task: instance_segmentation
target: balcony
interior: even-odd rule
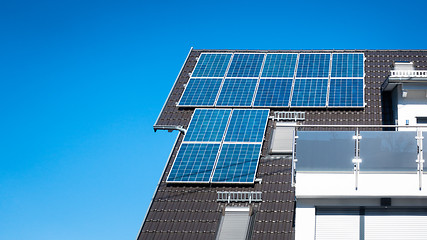
[[[386,79],[382,85],[382,91],[389,91],[393,90],[396,85],[401,84],[407,83],[411,84],[416,83],[427,83],[427,70],[391,70],[390,72],[390,76]]]
[[[390,78],[427,78],[427,70],[391,70]]]
[[[424,162],[423,149],[427,149],[427,141],[423,141],[427,131],[419,128],[415,131],[359,131],[360,127],[353,127],[345,126],[351,131],[297,131],[296,136],[293,169],[297,197],[320,197],[355,196],[359,197],[376,196],[427,196],[427,191],[423,187],[427,182],[423,175]],[[363,129],[379,129],[372,126],[363,126]]]

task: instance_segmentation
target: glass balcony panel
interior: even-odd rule
[[[356,134],[352,131],[340,131],[298,131],[297,134],[298,135],[296,149],[296,158],[298,159],[296,171],[325,171],[329,172],[334,171],[353,171],[353,166],[352,159],[354,158],[355,148],[355,141],[352,137]]]
[[[381,131],[361,131],[360,134],[362,138],[360,142],[360,157],[363,161],[360,165],[360,171],[405,171],[417,172],[417,163],[415,162],[417,157],[416,150],[417,152],[417,142],[415,138],[417,132]]]

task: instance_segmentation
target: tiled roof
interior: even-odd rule
[[[256,183],[252,185],[235,185],[167,184],[166,180],[175,158],[183,137],[182,132],[174,147],[161,181],[137,239],[215,239],[224,203],[217,203],[217,191],[262,191],[262,203],[251,203],[255,210],[255,220],[251,239],[294,239],[293,221],[294,213],[294,190],[291,186],[291,156],[273,157],[268,156],[267,151],[273,128],[273,121],[269,120],[261,158],[256,177],[262,179],[262,183]],[[388,76],[395,61],[413,61],[416,70],[427,70],[427,50],[328,50],[280,51],[208,50],[191,50],[188,57],[166,102],[155,125],[180,126],[188,127],[194,108],[180,108],[176,106],[192,71],[196,63],[196,58],[203,52],[347,52],[363,52],[366,58],[365,65],[365,101],[367,105],[362,109],[300,109],[306,112],[304,124],[365,125],[389,124],[391,120],[390,97],[388,93],[381,93],[381,85]],[[282,111],[289,109],[278,109]]]

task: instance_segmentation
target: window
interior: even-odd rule
[[[250,211],[250,207],[226,207],[224,211],[223,215],[221,219],[217,237],[216,240],[226,240],[230,239],[237,240],[245,240],[249,238],[250,233],[252,224],[252,220]]]
[[[427,117],[416,117],[417,121],[417,124],[427,124]]]

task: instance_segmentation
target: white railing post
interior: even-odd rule
[[[419,181],[419,190],[422,190],[422,185],[423,169],[423,165],[424,161],[423,156],[423,141],[422,130],[418,128],[417,131],[417,136],[415,137],[417,141],[417,158],[416,162],[418,163],[418,168],[417,166]]]

